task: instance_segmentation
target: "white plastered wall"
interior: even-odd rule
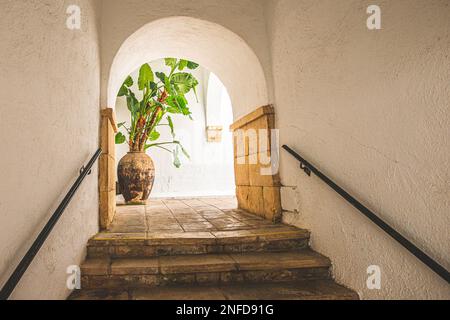
[[[0,134],[2,138],[0,200],[0,288],[2,286],[78,175],[81,165],[87,162],[98,147],[99,109],[99,61],[97,8],[93,0],[76,0],[81,9],[81,30],[70,30],[66,28],[66,10],[72,1],[48,0],[19,1],[0,1],[0,88]],[[71,265],[79,265],[83,259],[87,241],[98,229],[98,198],[97,167],[83,184],[12,295],[11,299],[65,299],[70,291],[66,287],[66,268]]]
[[[128,37],[151,21],[172,16],[189,16],[221,25],[243,39],[260,61],[267,84],[267,98],[249,99],[250,104],[272,101],[272,67],[274,72],[278,126],[281,130],[281,141],[295,147],[338,182],[448,268],[449,264],[449,146],[447,141],[450,134],[449,105],[449,2],[444,0],[416,0],[376,1],[382,7],[383,31],[369,32],[365,27],[366,7],[373,2],[356,0],[336,1],[272,0],[264,15],[264,1],[260,0],[154,0],[150,6],[146,0],[106,0],[102,1],[101,66],[102,107],[107,107],[108,82],[114,57]],[[95,1],[78,0],[83,12],[82,30],[74,33],[65,29],[65,10],[71,1],[2,1],[0,13],[1,56],[0,71],[1,98],[0,131],[3,141],[2,174],[0,215],[0,284],[4,281],[68,186],[69,182],[98,145],[98,94],[99,61]],[[300,212],[285,214],[286,221],[312,229],[312,247],[332,258],[336,280],[358,290],[363,298],[450,298],[448,285],[375,227],[315,178],[304,178],[295,161],[285,155],[281,158],[281,175],[286,188],[282,189],[284,209]],[[67,264],[80,263],[87,239],[97,228],[97,179],[88,179],[51,236],[14,294],[13,298],[63,298],[67,293],[63,285]],[[367,267],[371,264],[381,265],[383,290],[368,291],[365,286]],[[243,105],[236,117],[259,105]],[[270,22],[270,38],[266,34],[266,21]],[[208,48],[215,48],[215,41]]]
[[[448,104],[450,97],[450,3],[446,1],[376,1],[382,12],[382,31],[369,31],[366,26],[366,10],[372,1],[335,1],[273,0],[267,9],[274,74],[276,109],[281,142],[291,146],[389,223],[450,270],[450,145],[450,110]],[[312,230],[312,247],[332,259],[336,280],[354,289],[365,299],[450,299],[450,286],[353,208],[317,178],[305,176],[292,156],[281,154],[282,199],[285,221]],[[382,290],[368,290],[366,286],[367,268],[371,265],[381,266]]]

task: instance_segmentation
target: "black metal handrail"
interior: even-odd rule
[[[34,242],[14,271],[0,292],[0,300],[7,300],[24,274],[44,243],[68,205],[84,180],[91,172],[92,167],[99,157],[102,151],[101,149],[98,149],[87,165],[82,167],[80,170],[80,175],[51,217]]]
[[[300,162],[300,167],[309,177],[313,173],[323,181],[354,207],[373,222],[384,231],[398,242],[410,252],[441,277],[449,283],[450,283],[450,272],[412,243],[370,210],[358,201],[343,189],[312,165],[296,152],[286,145],[283,145],[283,148]]]

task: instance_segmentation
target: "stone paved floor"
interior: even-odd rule
[[[230,231],[245,230],[273,226],[271,222],[236,208],[237,204],[236,198],[232,197],[221,197],[219,198],[166,199],[154,200],[150,200],[146,206],[125,206],[121,205],[117,206],[116,216],[108,232],[117,233],[172,233],[195,232]]]

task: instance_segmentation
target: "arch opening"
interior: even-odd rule
[[[188,155],[180,154],[181,167],[177,167],[173,164],[174,158],[169,149],[172,149],[172,145],[165,146],[165,150],[158,148],[151,148],[145,151],[152,159],[155,169],[155,178],[151,193],[151,199],[168,198],[205,197],[234,197],[236,192],[234,170],[233,143],[233,133],[228,129],[233,122],[233,114],[232,105],[226,88],[219,78],[214,74],[200,65],[197,69],[188,71],[197,79],[198,83],[195,95],[193,90],[186,95],[187,104],[191,113],[189,117],[179,114],[168,114],[173,124],[173,131],[166,124],[165,118],[157,129],[159,136],[157,142],[179,141]],[[130,120],[130,114],[125,97],[116,97],[115,112],[117,123],[122,123],[129,126]],[[170,73],[170,67],[165,65],[164,59],[147,62],[155,73],[159,72]],[[139,68],[128,75],[133,79],[134,83],[130,88],[136,95],[137,99],[142,99],[142,94],[137,85],[139,74]],[[120,160],[130,151],[127,143],[116,145],[116,169]],[[120,130],[125,136],[128,142],[129,136],[127,131],[122,127]],[[118,199],[119,203],[123,203],[124,199],[120,195]]]
[[[125,78],[144,63],[168,57],[181,57],[195,61],[218,76],[228,90],[233,107],[233,112],[235,120],[249,113],[259,106],[267,105],[269,101],[266,81],[263,69],[256,55],[243,39],[231,31],[218,24],[207,21],[189,17],[170,17],[153,21],[142,27],[133,34],[122,44],[113,61],[110,71],[107,93],[107,103],[110,108],[115,108],[117,92]]]
[[[234,122],[233,129],[241,129],[235,125],[244,126],[246,122],[251,130],[273,129],[273,110],[270,105],[267,84],[263,68],[257,56],[242,38],[228,29],[216,23],[189,17],[178,16],[156,20],[145,25],[129,36],[122,44],[112,61],[106,90],[107,114],[106,122],[114,118],[118,92],[124,80],[144,64],[169,57],[180,58],[194,61],[217,77],[226,89],[228,98],[232,108],[230,122]],[[259,170],[251,170],[248,162],[241,164],[236,160],[243,158],[233,146],[233,134],[229,131],[227,123],[223,128],[222,134],[232,136],[228,156],[231,160],[225,165],[232,177],[233,192],[237,198],[239,208],[274,221],[278,218],[281,211],[279,203],[279,188],[275,177],[260,177]],[[107,153],[103,155],[105,164],[100,180],[109,186],[100,189],[100,217],[102,228],[107,228],[111,225],[116,206],[115,187],[111,185],[116,181],[115,174],[116,164],[120,159],[111,143],[111,133],[114,128],[108,124],[102,131],[102,141],[107,147]],[[214,115],[217,111],[205,102],[204,119],[206,125],[210,124],[212,140],[216,139],[218,125]],[[222,206],[231,208],[235,206],[236,197],[233,204],[218,202]],[[264,201],[263,197],[274,200]],[[211,82],[207,78],[206,87]],[[243,143],[239,140],[234,143]],[[208,91],[205,95],[207,101]]]

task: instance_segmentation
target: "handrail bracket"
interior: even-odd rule
[[[302,162],[300,164],[300,169],[304,171],[307,176],[311,177],[311,169],[306,165]]]
[[[81,176],[85,171],[86,169],[84,165],[80,168],[79,172]],[[91,175],[92,171],[93,170],[89,170],[89,173],[88,171],[87,175]]]

